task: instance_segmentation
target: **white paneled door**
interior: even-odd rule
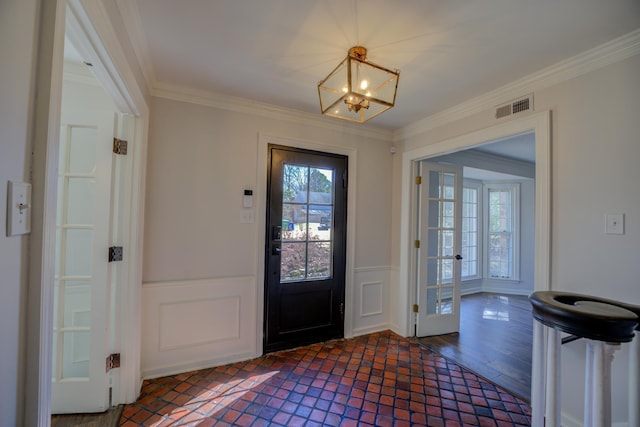
[[[83,413],[105,411],[109,404],[109,378],[105,368],[109,347],[109,314],[111,299],[108,256],[112,203],[113,140],[115,120],[115,112],[63,109],[59,156],[56,264],[54,310],[52,413]]]
[[[417,299],[418,303],[417,336],[439,335],[459,331],[460,319],[460,280],[461,276],[460,263],[462,204],[462,168],[458,166],[440,164],[423,161],[420,164],[421,183],[419,187],[419,213],[418,286]]]

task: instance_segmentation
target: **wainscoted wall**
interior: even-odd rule
[[[354,271],[354,286],[352,290],[352,316],[353,322],[352,335],[356,336],[388,329],[390,328],[390,310],[389,295],[390,289],[391,267],[387,266],[380,266],[378,267],[372,267],[356,268]]]
[[[216,366],[236,361],[249,359],[258,356],[262,349],[256,346],[259,331],[256,326],[261,324],[257,318],[258,307],[256,298],[258,285],[255,276],[241,276],[237,277],[163,282],[147,282],[143,284],[142,297],[142,378],[151,378]],[[346,307],[346,315],[352,318],[352,331],[345,330],[346,336],[356,336],[378,331],[389,329],[390,308],[389,299],[391,266],[355,268],[352,288],[345,291],[351,296],[351,304]]]
[[[151,378],[248,359],[256,356],[256,280],[254,276],[164,282],[144,283],[142,293],[142,359],[141,364],[143,378]]]

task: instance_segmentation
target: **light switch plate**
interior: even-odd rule
[[[254,211],[249,209],[242,209],[240,212],[240,223],[247,224],[254,223]]]
[[[30,233],[31,217],[31,184],[22,182],[9,181],[8,186],[7,209],[7,236],[15,236]]]
[[[605,214],[605,230],[606,234],[620,235],[624,235],[624,214]]]

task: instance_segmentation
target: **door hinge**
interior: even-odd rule
[[[120,353],[114,353],[109,355],[106,359],[106,372],[108,372],[112,369],[121,367],[120,366]]]
[[[413,311],[413,313],[419,313],[419,306],[418,304],[414,304],[412,309]]]
[[[108,260],[108,262],[121,261],[123,260],[123,247],[121,246],[111,246],[113,247],[109,247]]]
[[[421,241],[419,240],[415,240],[414,245],[415,248],[418,249],[420,248]]]
[[[417,176],[416,175],[415,180],[416,185],[418,185],[422,184],[422,178],[421,176]]]
[[[121,155],[127,155],[127,147],[128,143],[126,140],[122,140],[117,138],[113,138],[113,153]]]
[[[344,316],[344,302],[340,303],[340,312],[341,316]]]

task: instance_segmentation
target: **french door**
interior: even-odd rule
[[[346,245],[347,157],[343,156],[281,146],[269,145],[269,157],[265,267],[265,288],[264,351],[268,352],[344,336],[344,312]]]
[[[419,166],[421,179],[419,187],[419,231],[417,304],[418,308],[417,321],[417,336],[424,336],[445,334],[459,331],[460,321],[460,282],[461,275],[460,264],[462,205],[462,167],[422,161]]]
[[[113,155],[112,151],[115,119],[115,112],[63,109],[58,176],[58,196],[54,306],[52,413],[81,413],[106,411],[109,404],[109,377],[106,370],[106,358],[109,352],[110,270],[107,256],[110,239]]]

